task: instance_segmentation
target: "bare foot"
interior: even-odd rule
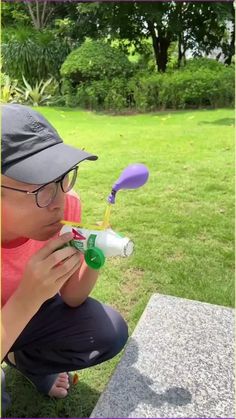
[[[65,372],[63,373],[59,373],[56,379],[56,380],[51,388],[51,389],[48,394],[51,397],[59,398],[63,398],[67,396],[69,387],[70,387],[69,381],[69,377],[67,373]],[[15,360],[14,352],[10,352],[12,353],[8,353],[8,358],[13,365],[16,365]]]
[[[69,381],[69,377],[67,373],[65,372],[63,373],[59,373],[57,378],[51,389],[48,394],[50,397],[63,398],[67,396],[69,387],[70,386]]]

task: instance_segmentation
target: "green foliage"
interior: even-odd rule
[[[107,43],[100,41],[95,41],[87,40],[77,49],[72,51],[66,59],[61,68],[61,75],[71,81],[72,87],[82,82],[94,80],[100,80],[106,78],[110,79],[114,77],[123,75],[125,78],[132,74],[132,65],[125,54],[117,48],[113,48]]]
[[[153,41],[151,45],[153,50],[152,59],[159,71],[165,71],[169,54],[165,54],[173,42],[178,44],[176,59],[179,66],[185,58],[186,51],[191,50],[193,54],[202,56],[205,52],[209,54],[214,48],[221,47],[226,58],[229,58],[234,50],[234,8],[232,2],[182,2],[160,1],[150,2],[98,2],[87,4],[79,2],[75,13],[79,18],[77,22],[77,32],[81,36],[87,36],[92,38],[107,37],[111,40],[118,39],[124,42],[123,48],[127,50],[128,42],[135,44],[137,53],[143,48],[143,39],[151,37]]]
[[[79,105],[78,99],[77,99],[76,95],[75,95],[68,93],[67,94],[63,96],[65,102],[65,106],[67,106],[71,108],[75,107]]]
[[[135,45],[136,52],[142,53],[144,39],[152,37],[154,42],[151,43],[153,63],[160,69],[164,67],[162,63],[166,60],[166,48],[162,48],[164,44],[161,39],[171,48],[172,43],[178,44],[176,57],[179,65],[185,56],[187,50],[191,50],[194,55],[202,56],[204,52],[208,54],[215,48],[220,48],[227,64],[230,64],[234,54],[235,24],[234,7],[232,1],[218,2],[176,2],[167,1],[145,2],[82,2],[66,1],[62,2],[40,1],[30,1],[2,2],[2,22],[3,28],[14,27],[21,25],[41,28],[46,27],[51,29],[57,33],[56,38],[62,42],[66,40],[73,49],[77,43],[82,41],[87,37],[94,39],[107,38],[111,41],[119,39],[120,43],[124,42],[124,48],[128,48],[128,42]],[[152,45],[156,45],[155,50]]]
[[[17,84],[17,80],[11,80],[11,78],[7,75],[3,73],[1,73],[1,102],[4,103],[14,103],[18,101],[18,95]]]
[[[164,76],[158,73],[151,75],[148,73],[139,73],[133,78],[129,81],[128,86],[132,100],[133,105],[136,109],[140,111],[153,110],[158,108],[160,104],[159,101],[159,97],[160,87]]]
[[[107,91],[107,94],[104,101],[104,108],[107,110],[121,111],[122,110],[128,106],[129,95],[128,94],[127,83],[126,79],[122,78],[118,79],[118,78],[114,79],[113,79]]]
[[[100,80],[96,80],[90,83],[89,82],[80,84],[77,90],[76,97],[78,101],[78,105],[84,108],[91,109],[95,109],[99,110],[103,109],[115,111],[120,111],[128,107],[128,93],[127,82],[125,78],[115,78],[111,80],[107,79]]]
[[[52,81],[52,79],[47,79],[49,80],[45,81],[42,80],[38,82],[33,86],[30,85],[27,81],[23,75],[23,77],[24,87],[20,88],[18,88],[18,91],[21,95],[22,101],[23,103],[32,104],[33,106],[37,106],[45,104],[47,104],[49,100],[51,97],[51,95],[46,93],[46,90]]]
[[[1,22],[3,27],[12,26],[17,22],[18,26],[20,24],[26,25],[30,22],[30,18],[25,11],[25,5],[21,2],[3,2],[5,1],[1,2]]]
[[[186,66],[182,68],[185,72],[186,69],[192,72],[193,72],[206,69],[212,71],[221,71],[225,69],[226,68],[223,64],[218,61],[214,59],[204,58],[206,57],[201,57],[199,58],[190,59],[186,62]]]
[[[158,74],[153,75],[147,74],[136,75],[129,83],[130,90],[132,91],[133,99],[135,108],[141,111],[170,108],[174,109],[189,108],[196,108],[204,106],[216,107],[225,106],[233,106],[234,100],[234,70],[233,66],[227,67],[213,60],[201,59],[193,59],[186,66],[180,70],[167,73],[162,75]]]
[[[108,78],[103,80],[96,80],[91,83],[87,82],[85,82],[79,85],[76,96],[78,101],[79,106],[89,109],[101,109],[104,107],[104,103],[107,93],[109,89],[109,82]]]
[[[234,100],[234,70],[233,66],[226,66],[216,61],[207,59],[193,59],[184,67],[179,70],[166,72],[165,74],[145,72],[143,71],[136,73],[136,75],[129,79],[122,77],[116,77],[111,80],[107,78],[83,82],[77,88],[72,88],[70,83],[64,86],[67,90],[67,94],[69,98],[66,103],[70,106],[70,102],[73,102],[73,106],[79,106],[89,109],[100,109],[119,111],[129,108],[132,108],[142,112],[168,108],[173,109],[208,107],[233,106]]]
[[[18,27],[20,28],[9,30],[4,30],[2,36],[2,57],[3,71],[13,78],[21,79],[23,74],[30,83],[35,83],[37,80],[46,79],[53,76],[58,80],[60,79],[59,72],[60,67],[70,50],[68,44],[59,39],[50,31],[38,31],[34,29],[26,27]]]

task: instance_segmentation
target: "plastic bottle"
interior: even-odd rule
[[[72,225],[70,226],[66,225],[61,228],[60,234],[72,231],[74,237],[69,244],[85,254],[85,260],[88,265],[94,269],[99,269],[105,262],[105,257],[115,257],[117,256],[126,257],[130,256],[133,252],[134,248],[134,243],[130,239],[119,234],[115,232],[111,229],[101,230],[90,230],[82,228],[77,227]]]

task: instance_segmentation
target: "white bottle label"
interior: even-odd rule
[[[74,236],[73,241],[76,248],[83,253],[90,248],[96,247],[100,248],[103,252],[105,257],[109,257],[120,256],[125,257],[129,256],[133,253],[134,247],[133,242],[126,237],[121,236],[110,229],[99,231],[93,230],[89,230],[72,226],[64,226],[59,234],[63,234],[64,232],[71,231]]]

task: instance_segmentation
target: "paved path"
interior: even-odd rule
[[[91,416],[93,418],[231,418],[235,417],[234,402],[234,310],[228,308],[170,296],[155,294],[151,298],[127,346],[124,354],[104,392],[101,396]]]

